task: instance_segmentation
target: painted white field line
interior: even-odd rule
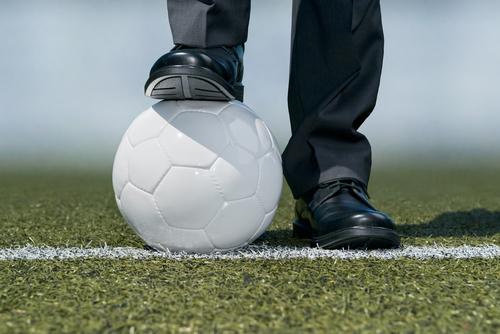
[[[221,253],[201,254],[173,253],[163,253],[128,247],[78,248],[36,247],[30,246],[14,248],[0,248],[0,261],[5,260],[60,260],[101,258],[106,259],[119,259],[123,258],[138,259],[145,259],[160,258],[180,260],[187,259],[268,259],[272,260],[301,258],[314,259],[322,258],[345,259],[363,259],[370,258],[390,260],[403,258],[424,259],[461,259],[480,258],[491,259],[500,257],[500,247],[495,245],[449,247],[435,246],[410,246],[395,250],[360,251],[348,250],[326,250],[311,248],[299,248],[278,246],[252,245],[243,249]]]

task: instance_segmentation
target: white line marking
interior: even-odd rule
[[[161,258],[178,260],[189,259],[266,259],[273,260],[302,258],[311,259],[326,258],[351,260],[372,258],[388,260],[404,258],[421,259],[463,259],[478,258],[491,259],[500,257],[500,247],[495,245],[449,247],[435,246],[410,246],[395,250],[356,251],[352,250],[326,250],[311,248],[298,248],[278,246],[252,245],[242,249],[222,253],[200,254],[174,253],[163,253],[128,247],[78,248],[35,247],[31,246],[12,248],[0,248],[0,261],[5,260],[63,260],[96,258],[107,259],[120,259],[124,258],[137,259],[146,259]]]

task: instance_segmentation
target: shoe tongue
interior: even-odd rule
[[[338,189],[325,188],[321,188],[316,191],[312,198],[312,201],[318,203],[329,201],[341,196],[344,197],[351,192],[351,188],[343,187]]]

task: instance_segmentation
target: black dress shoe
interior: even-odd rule
[[[241,82],[243,77],[243,61],[244,45],[233,47],[219,47],[203,49],[178,45],[169,52],[156,61],[151,70],[149,78],[145,85],[145,95],[154,98],[168,100],[203,100],[226,101],[237,99],[243,101],[244,87]]]
[[[396,248],[400,246],[400,238],[395,229],[395,225],[389,216],[375,209],[368,200],[368,196],[364,186],[361,182],[353,179],[340,179],[326,184],[320,184],[310,199],[299,199],[295,206],[296,219],[293,224],[293,233],[294,237],[311,239],[311,246],[329,249],[371,249]]]

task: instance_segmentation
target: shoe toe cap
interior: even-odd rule
[[[170,67],[193,67],[204,68],[216,73],[227,80],[228,75],[227,70],[221,63],[203,52],[193,49],[191,50],[176,50],[168,53],[159,58],[151,68],[150,74],[154,74],[156,72],[164,70]]]
[[[381,212],[373,210],[368,210],[356,211],[337,212],[323,214],[315,217],[318,232],[323,233],[330,232],[336,230],[341,230],[347,228],[359,227],[372,228],[384,228],[394,230],[395,228],[395,224],[389,216]]]
[[[367,212],[358,213],[354,215],[350,218],[350,221],[357,226],[376,227],[386,228],[393,229],[395,228],[395,224],[391,218],[387,215],[379,211],[365,211]]]

